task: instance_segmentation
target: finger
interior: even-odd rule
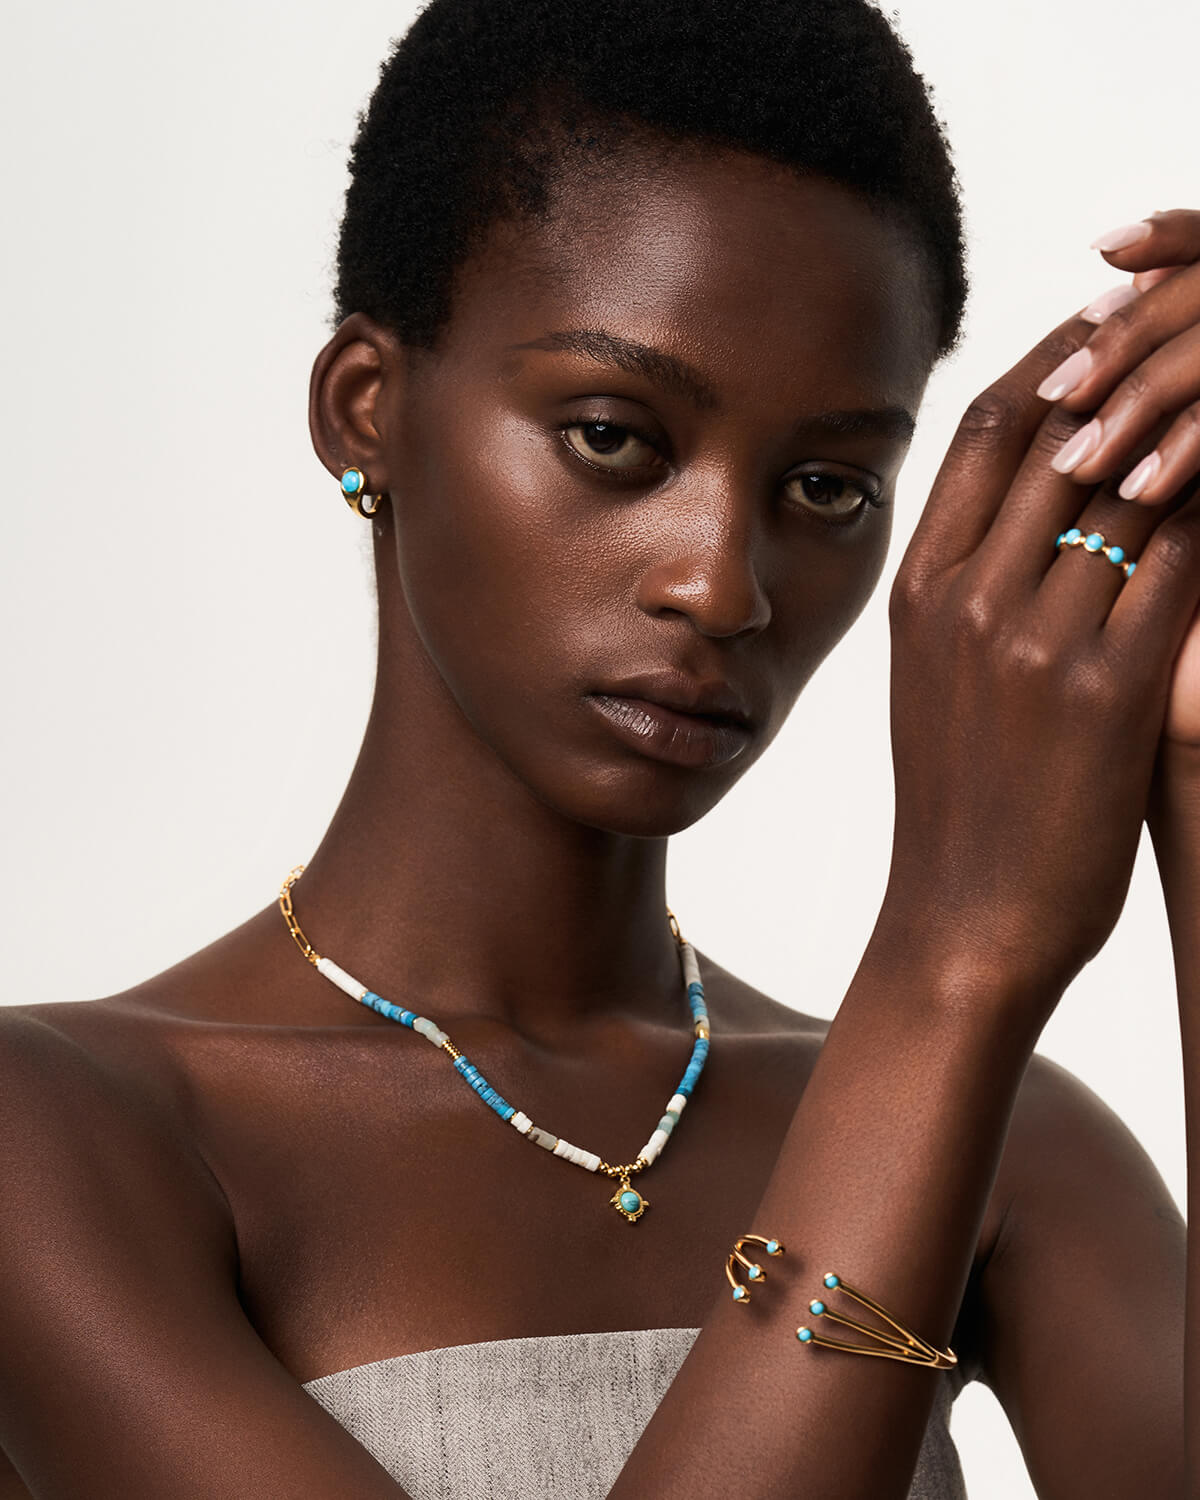
[[[1057,537],[1077,527],[1082,531],[1079,540],[1097,530],[1133,558],[1162,516],[1146,507],[1132,506],[1117,497],[1115,480],[1092,495],[1069,476],[1059,475],[1048,461],[1080,427],[1080,420],[1060,407],[1053,407],[1038,430],[989,530],[969,564],[988,597],[998,597],[1016,605],[1022,600],[1029,601],[1042,591],[1052,570],[1078,581],[1077,565],[1093,559],[1067,557],[1063,566],[1058,565]],[[1071,595],[1071,610],[1097,628],[1106,617],[1124,573],[1111,563],[1107,587],[1091,571],[1083,574],[1083,592]]]
[[[1160,647],[1167,667],[1173,662],[1200,603],[1200,491],[1190,493],[1162,519],[1142,548],[1135,575],[1122,587],[1105,623],[1105,635],[1132,669],[1146,659],[1147,642],[1156,644],[1151,660],[1158,660]]]
[[[1196,402],[1182,411],[1153,450],[1132,468],[1120,486],[1119,493],[1125,500],[1135,500],[1148,505],[1156,505],[1169,498],[1200,473],[1200,402]]]
[[[1110,313],[1095,330],[1085,348],[1076,351],[1047,376],[1037,390],[1042,399],[1060,402],[1074,412],[1095,411],[1120,381],[1162,345],[1200,322],[1200,265],[1187,268]]]
[[[1163,281],[1169,279],[1184,268],[1181,266],[1168,266],[1156,268],[1136,274],[1133,279],[1133,287],[1138,292],[1144,292]]]
[[[1047,419],[1046,406],[1035,394],[1048,373],[1082,346],[1094,329],[1075,316],[1056,328],[1000,379],[977,397],[963,416],[906,551],[906,560],[919,569],[927,557],[931,569],[949,568],[971,555],[986,535],[1036,433]],[[1058,427],[1064,438],[1079,427],[1077,419],[1060,415]],[[1048,468],[1049,452],[1045,454],[1041,467]]]
[[[1163,267],[1189,264],[1200,260],[1200,211],[1186,209],[1154,213],[1146,219],[1107,231],[1094,241],[1091,247],[1099,250],[1107,262],[1122,271],[1141,272]]]
[[[1096,484],[1123,468],[1130,453],[1164,425],[1200,401],[1200,323],[1168,342],[1132,370],[1090,420],[1050,462],[1057,471],[1071,474],[1082,484]],[[1172,467],[1168,474],[1161,463],[1131,472],[1121,493],[1127,498],[1155,504],[1169,496],[1191,474],[1182,471],[1190,450],[1187,438],[1192,425],[1189,417],[1171,445]],[[1171,473],[1179,476],[1173,487],[1168,482]]]

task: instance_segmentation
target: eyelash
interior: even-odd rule
[[[566,440],[566,434],[571,431],[590,427],[603,427],[613,433],[633,436],[650,447],[658,449],[654,439],[632,424],[612,422],[605,418],[597,416],[558,424],[557,429],[562,436],[563,446],[580,462],[618,483],[636,482],[640,474],[637,469],[624,471],[591,462]],[[803,508],[805,514],[812,516],[821,524],[837,527],[853,525],[865,515],[868,508],[881,509],[885,504],[878,489],[873,489],[865,482],[838,474],[831,470],[813,470],[792,477],[796,479],[830,477],[851,484],[861,492],[862,502],[855,510],[836,520],[821,515],[820,510]]]

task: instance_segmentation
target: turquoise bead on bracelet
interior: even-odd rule
[[[372,1010],[425,1036],[431,1043],[451,1056],[455,1070],[494,1112],[537,1145],[587,1170],[619,1178],[619,1186],[609,1201],[628,1222],[637,1222],[650,1203],[630,1184],[630,1175],[653,1164],[671,1135],[703,1071],[710,1044],[709,1018],[694,948],[684,940],[673,915],[667,911],[671,930],[677,943],[695,1039],[687,1068],[649,1140],[632,1163],[614,1165],[535,1125],[528,1116],[504,1099],[434,1021],[386,1000],[312,948],[296,920],[291,901],[291,887],[305,868],[299,865],[289,874],[280,892],[280,906],[289,931],[306,958],[332,983]]]
[[[1098,532],[1084,533],[1079,527],[1073,527],[1059,535],[1056,541],[1056,551],[1060,551],[1064,546],[1081,547],[1088,552],[1106,556],[1111,563],[1121,568],[1126,578],[1131,577],[1136,568],[1136,562],[1127,560],[1124,549],[1120,546],[1107,544],[1102,534]]]

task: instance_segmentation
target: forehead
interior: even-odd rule
[[[445,353],[479,357],[561,328],[600,328],[669,350],[709,377],[722,402],[743,397],[761,403],[767,391],[820,409],[863,404],[917,406],[928,374],[936,337],[927,266],[912,236],[893,216],[881,212],[852,190],[742,152],[676,153],[654,164],[628,168],[618,156],[609,174],[592,173],[560,191],[548,224],[498,225],[459,277]],[[513,374],[521,356],[508,354],[506,373]]]

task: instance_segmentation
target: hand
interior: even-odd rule
[[[1161,434],[1153,449],[1133,468],[1122,491],[1140,504],[1159,505],[1174,498],[1200,471],[1200,211],[1177,210],[1156,215],[1111,237],[1124,238],[1142,229],[1142,236],[1124,248],[1102,252],[1115,268],[1134,273],[1132,286],[1121,294],[1122,305],[1105,319],[1087,345],[1091,369],[1060,401],[1068,411],[1094,414],[1093,423],[1099,425],[1100,441],[1071,472],[1078,481],[1090,486],[1115,474],[1133,447],[1144,448],[1156,430]],[[1164,740],[1200,747],[1200,612],[1185,637],[1175,668],[1164,723]],[[1102,313],[1107,299],[1100,298],[1097,312]]]
[[[1200,465],[1182,412],[1200,397],[1194,354],[1200,286],[1189,269],[1161,281],[1100,327],[1077,317],[1063,325],[978,400],[965,415],[899,570],[891,599],[893,639],[892,730],[896,785],[896,820],[891,871],[881,924],[917,945],[953,952],[959,969],[1003,971],[1052,1008],[1064,987],[1105,942],[1125,900],[1177,658],[1200,602],[1200,499],[1172,494]],[[1165,417],[1161,470],[1139,505],[1117,497],[1117,489],[1150,430]],[[1067,475],[1051,463],[1084,427],[1078,412],[1093,410],[1111,391],[1116,402],[1099,447]],[[1104,556],[1054,544],[1059,534],[1076,525],[1123,547],[1139,566],[1129,579]],[[1051,408],[1036,392],[1087,344],[1096,364],[1070,395]],[[1151,416],[1126,397],[1141,390]]]

